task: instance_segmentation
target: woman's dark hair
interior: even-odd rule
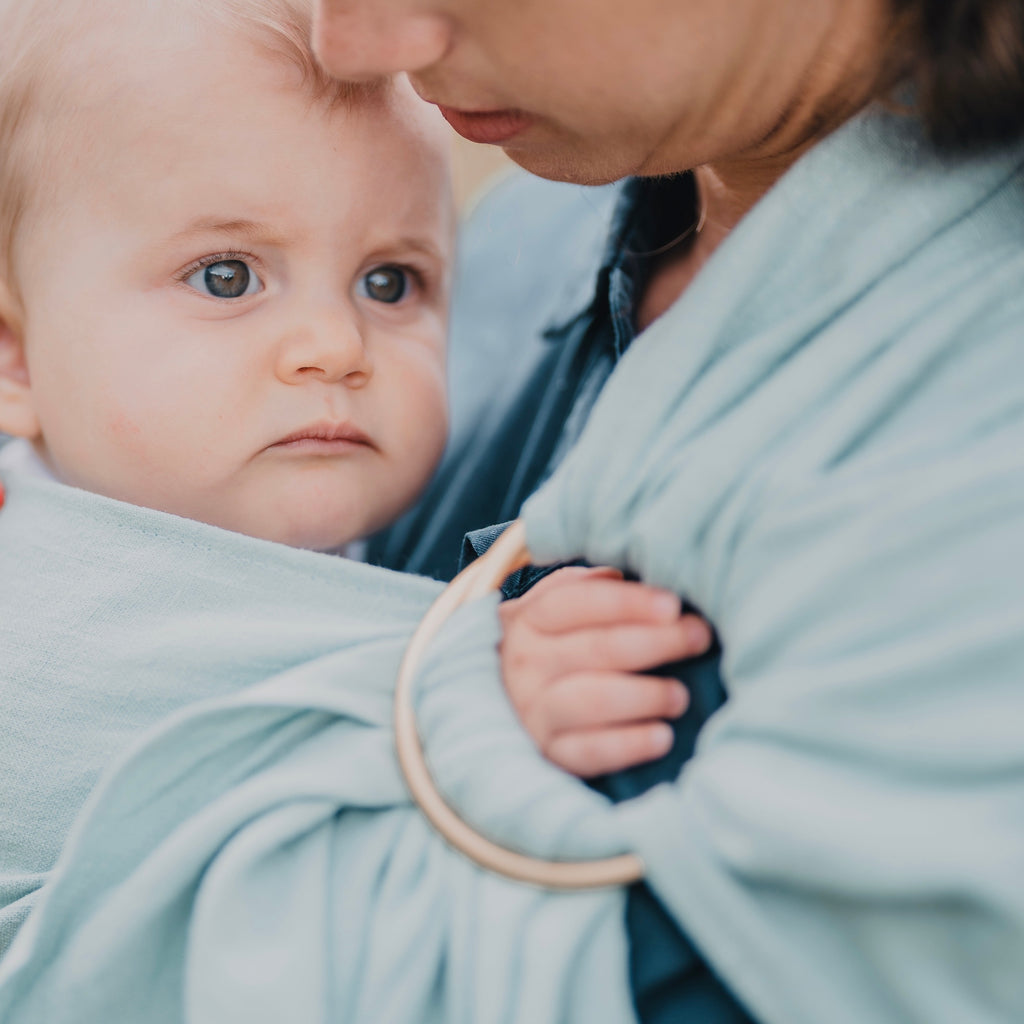
[[[916,105],[934,143],[943,150],[968,150],[1011,141],[1024,136],[1024,0],[893,0],[897,15],[907,19],[909,46],[909,72],[916,89]]]

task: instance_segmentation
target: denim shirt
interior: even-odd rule
[[[453,430],[444,461],[420,503],[396,525],[369,541],[368,561],[446,579],[492,544],[528,497],[547,479],[579,436],[599,392],[636,333],[636,306],[660,253],[695,223],[695,195],[691,177],[636,179],[601,189],[583,189],[518,175],[500,184],[479,204],[463,231],[453,315],[450,368]],[[751,1020],[645,885],[632,886],[627,902],[631,981],[638,1013],[643,1024],[738,1024]],[[616,802],[636,796],[657,783],[675,778],[692,754],[699,729],[724,700],[716,649],[704,657],[669,667],[691,692],[690,709],[675,724],[674,748],[661,760],[594,780],[592,784]],[[505,582],[506,597],[518,596],[550,570],[527,567]]]

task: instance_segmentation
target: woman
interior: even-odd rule
[[[853,232],[868,228],[880,248],[948,170],[963,168],[970,155],[1009,153],[1024,128],[1024,8],[1018,3],[810,3],[786,0],[734,4],[574,3],[493,6],[459,0],[396,0],[374,3],[321,1],[319,47],[326,66],[343,77],[408,70],[422,96],[439,104],[453,126],[468,138],[500,145],[522,166],[548,177],[589,183],[695,169],[701,208],[691,214],[689,186],[668,180],[637,189],[665,223],[661,236],[638,247],[656,254],[631,282],[640,286],[627,313],[641,329],[665,313],[736,226],[798,161],[859,112],[885,105],[920,123],[940,161],[930,185],[923,172],[924,157],[898,151],[915,145],[908,136],[875,149],[876,160],[857,166],[853,158],[867,148],[864,138],[851,140],[841,160],[808,161],[800,188],[783,195],[795,216],[777,219],[777,232],[746,233],[719,268],[720,296],[709,285],[674,324],[661,356],[678,370],[693,348],[704,301],[741,302],[745,295],[732,273],[741,253],[766,283],[810,304],[821,297],[793,290],[800,281],[771,275],[795,243],[812,237],[822,261],[854,245]],[[531,483],[523,473],[503,479],[504,454],[523,444],[522,408],[545,408],[543,395],[512,403],[505,370],[490,389],[511,407],[504,431],[482,415],[466,433],[478,442],[459,450],[437,501],[384,551],[395,564],[444,564],[440,553],[424,549],[422,526],[430,518],[430,536],[451,537],[509,516],[545,472],[544,453]],[[1004,191],[1006,235],[991,239],[989,273],[1006,275],[990,304],[1004,313],[1001,323],[968,316],[960,349],[976,348],[961,387],[950,390],[919,428],[951,450],[956,442],[943,425],[943,403],[958,405],[971,390],[969,368],[994,359],[992,343],[1001,333],[1020,334],[1019,236],[1012,171]],[[518,296],[518,308],[527,311],[560,267],[549,251],[567,263],[564,214],[546,238],[532,209],[533,232],[517,248],[539,265]],[[479,230],[472,237],[475,266],[467,272],[463,303],[472,307],[475,281],[486,282],[489,309],[512,303],[483,259]],[[929,295],[922,280],[909,283],[911,298],[924,307],[971,283],[954,275]],[[550,554],[589,553],[583,523],[575,521],[579,536],[553,542]],[[971,678],[989,662],[994,639],[963,656]],[[520,313],[520,334],[510,318],[500,325],[510,348],[519,352],[529,313]],[[855,204],[829,192],[877,189],[876,203]],[[980,231],[985,216],[968,205],[957,214],[970,231]],[[494,202],[487,209],[487,223],[514,223],[512,214]],[[969,244],[949,241],[948,261],[972,260]],[[865,359],[871,336],[890,329],[878,321],[861,327]],[[827,627],[822,613],[799,624],[810,635]],[[880,279],[897,283],[895,254],[888,267],[879,259]],[[687,505],[708,486],[700,475],[691,477]],[[894,729],[895,709],[882,707],[878,728]],[[477,461],[471,481],[455,470],[468,457]],[[921,605],[930,585],[919,579],[910,599]],[[891,188],[893,178],[919,176],[903,193]],[[892,403],[915,409],[912,387]],[[577,430],[579,417],[568,417],[562,440]],[[979,705],[983,738],[993,724]],[[644,936],[634,930],[630,938],[643,955]],[[622,393],[615,411],[626,416],[628,394]],[[995,572],[985,563],[974,566],[984,580]],[[980,182],[984,157],[966,179]],[[523,387],[536,389],[539,381],[522,372]],[[552,442],[548,466],[566,446]],[[596,349],[602,332],[598,323],[589,342]],[[495,314],[479,304],[489,330]],[[569,379],[572,391],[586,392],[578,377]],[[1002,399],[990,393],[994,420]],[[812,437],[816,424],[792,427]],[[715,951],[719,969],[732,954]],[[933,1006],[924,1019],[946,1019]],[[909,505],[895,517],[913,521]],[[578,491],[593,485],[578,474]],[[949,743],[972,743],[954,732]],[[622,446],[622,432],[604,440]],[[1007,392],[1006,410],[1020,399]],[[488,507],[491,492],[505,499]],[[814,328],[824,338],[824,317]]]
[[[952,93],[924,68],[964,26],[935,34],[936,7],[894,11],[866,0],[732,5],[588,2],[496,5],[470,0],[337,0],[321,22],[320,45],[335,71],[358,76],[410,68],[417,86],[469,135],[504,143],[520,162],[550,175],[591,181],[695,168],[700,213],[646,256],[656,262],[632,322],[647,326],[611,377],[575,449],[523,513],[535,556],[612,562],[689,595],[721,631],[729,703],[708,727],[680,782],[609,811],[531,756],[492,686],[497,614],[488,602],[467,609],[429,666],[417,712],[436,771],[473,823],[540,856],[597,855],[625,844],[645,858],[649,886],[757,1020],[780,1022],[1020,1020],[1024,909],[1020,904],[1021,664],[1024,407],[1020,392],[1024,216],[1018,128],[1000,101],[1008,77],[1019,108],[1020,15],[1010,4],[967,8],[967,48],[989,71],[966,115],[887,114],[870,105],[882,93],[930,111]],[[181,1020],[619,1020],[628,1015],[616,896],[557,899],[502,885],[451,856],[404,807],[381,704],[327,656],[252,692],[175,718],[110,778],[82,817],[48,894],[4,963],[5,1020]],[[972,157],[940,157],[932,141],[960,141],[980,109],[992,115],[971,142],[1004,141]]]

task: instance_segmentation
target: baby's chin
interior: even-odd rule
[[[340,553],[350,544],[368,537],[392,523],[417,500],[425,481],[422,473],[380,472],[375,462],[348,460],[307,460],[287,473],[261,474],[245,479],[243,486],[224,488],[203,495],[203,518],[216,525],[257,538],[315,552]]]
[[[346,549],[351,545],[363,540],[393,522],[411,503],[412,499],[398,503],[387,502],[381,494],[375,502],[354,502],[351,493],[340,501],[338,495],[311,497],[295,493],[287,500],[274,502],[271,507],[255,508],[248,506],[232,514],[224,510],[216,517],[198,516],[213,525],[260,539],[300,549],[331,554],[352,554]]]
[[[325,516],[320,522],[305,516],[302,523],[291,522],[287,523],[221,522],[212,524],[259,539],[300,549],[331,554],[343,554],[348,546],[368,535],[371,529],[361,522],[357,525],[348,522],[343,518]]]

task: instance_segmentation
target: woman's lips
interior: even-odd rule
[[[532,122],[532,116],[517,110],[481,111],[475,112],[459,110],[439,105],[439,110],[455,131],[468,140],[476,143],[501,144],[507,142],[527,128]]]

